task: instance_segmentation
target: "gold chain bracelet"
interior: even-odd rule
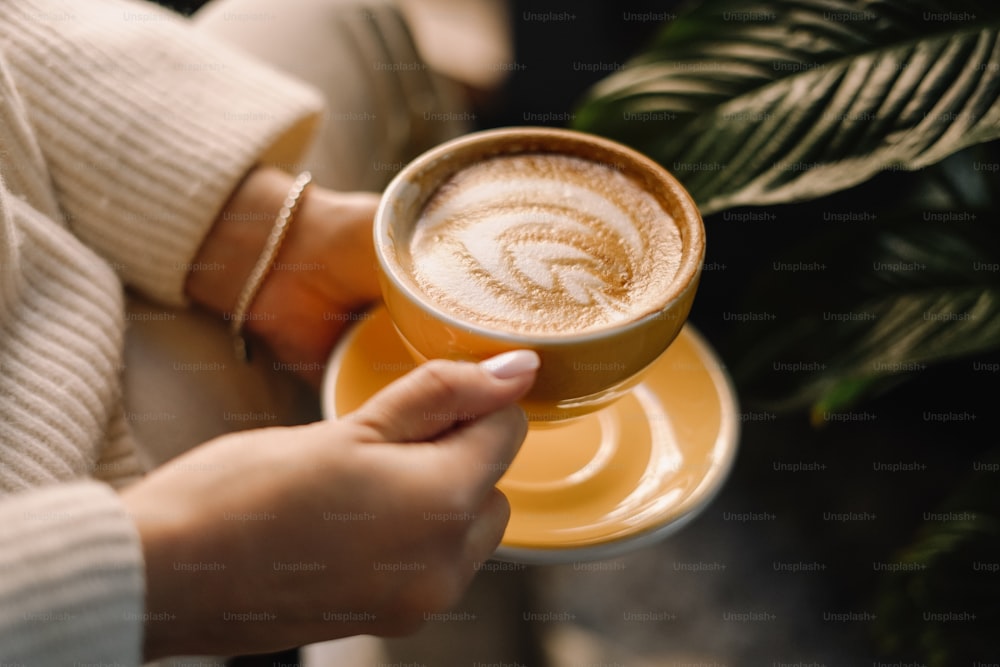
[[[299,204],[304,191],[311,181],[312,177],[310,172],[304,171],[296,177],[285,199],[262,251],[247,280],[238,298],[233,311],[230,327],[237,358],[242,361],[249,361],[249,350],[243,334],[243,329],[250,308],[268,274],[272,269],[285,237]]]

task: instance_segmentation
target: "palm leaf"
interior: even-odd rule
[[[748,396],[777,409],[810,407],[814,422],[819,424],[827,413],[845,410],[863,399],[935,364],[1000,349],[1000,260],[995,248],[1000,248],[1000,230],[975,213],[962,213],[966,225],[945,225],[935,220],[915,219],[912,213],[844,235],[842,231],[822,235],[805,246],[788,250],[788,255],[822,264],[824,269],[790,275],[782,271],[765,271],[749,290],[745,309],[749,312],[772,312],[775,317],[746,326],[731,347],[740,350],[733,372]]]
[[[669,25],[649,51],[595,87],[576,114],[577,128],[629,142],[674,172],[684,183],[706,214],[734,206],[778,203],[813,198],[858,184],[884,169],[919,169],[967,146],[1000,137],[1000,4],[890,0],[881,2],[807,1],[737,2],[709,2]]]

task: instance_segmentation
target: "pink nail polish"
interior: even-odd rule
[[[479,365],[499,379],[508,379],[535,371],[540,367],[540,358],[536,352],[529,350],[516,350],[503,353],[483,361]]]

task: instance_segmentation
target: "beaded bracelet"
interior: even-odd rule
[[[305,171],[297,176],[285,199],[262,251],[247,280],[237,300],[233,313],[230,326],[237,358],[242,361],[249,361],[249,350],[243,334],[243,327],[248,316],[248,311],[259,291],[265,278],[273,267],[277,256],[305,189],[312,180],[311,172]]]

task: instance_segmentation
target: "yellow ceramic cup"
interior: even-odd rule
[[[613,401],[641,380],[643,371],[666,350],[684,325],[695,295],[705,252],[705,235],[701,217],[691,197],[674,177],[646,156],[615,142],[585,133],[559,129],[518,127],[472,133],[438,146],[421,155],[401,170],[384,192],[374,223],[375,247],[384,302],[398,332],[415,359],[442,358],[477,361],[512,349],[533,349],[542,357],[535,385],[522,404],[532,422],[560,421],[590,413]],[[658,200],[680,231],[682,246],[679,269],[657,309],[618,325],[584,333],[525,335],[494,330],[479,323],[459,320],[423,295],[400,258],[402,249],[425,205],[439,186],[460,170],[487,158],[520,153],[547,153],[569,155],[616,167]]]

